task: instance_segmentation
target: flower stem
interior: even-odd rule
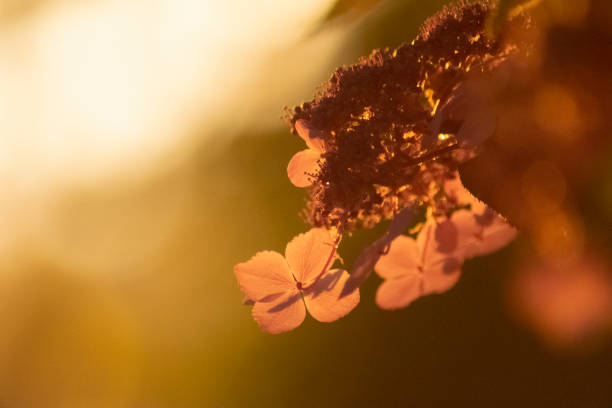
[[[302,285],[302,290],[306,290],[313,286],[327,271],[329,267],[330,267],[334,260],[337,248],[342,236],[343,235],[339,234],[334,243],[332,247],[332,250],[322,270],[319,274],[309,285],[303,286]]]

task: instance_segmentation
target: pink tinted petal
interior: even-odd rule
[[[306,143],[309,148],[316,151],[316,152],[321,153],[324,151],[324,143],[323,132],[320,131],[311,126],[307,121],[301,119],[295,122],[295,128],[298,134]]]
[[[462,259],[450,254],[439,251],[434,232],[435,222],[429,221],[420,233],[417,239],[417,243],[421,249],[422,265],[422,270],[425,294],[434,293],[440,293],[449,289],[458,281]]]
[[[486,206],[482,211],[478,212],[473,210],[475,213],[474,217],[476,221],[480,226],[487,227],[492,225],[498,215],[495,211],[493,211],[490,207]]]
[[[301,188],[310,186],[313,182],[311,174],[315,174],[319,169],[318,161],[320,158],[320,154],[312,149],[306,149],[295,154],[290,161],[287,168],[287,173],[290,180],[295,186]]]
[[[470,247],[469,256],[484,255],[496,251],[502,248],[512,241],[517,236],[517,230],[506,222],[501,216],[497,216],[490,227],[484,227],[481,236],[477,236],[473,245]]]
[[[421,256],[425,255],[429,251],[435,251],[436,247],[435,237],[434,235],[436,224],[435,220],[428,220],[422,228],[416,238],[416,242],[419,252]]]
[[[456,225],[449,218],[437,224],[435,231],[435,238],[437,246],[437,251],[444,253],[451,253],[456,250],[458,243],[458,229]]]
[[[310,314],[317,320],[323,322],[332,322],[346,315],[356,307],[360,299],[359,290],[355,290],[349,295],[339,298],[342,290],[349,276],[347,272],[343,270],[336,269],[330,271],[322,277],[311,287],[307,290],[303,292],[305,304]]]
[[[471,209],[472,212],[477,213],[482,213],[488,208],[486,204],[474,196],[472,195],[473,198],[470,203]],[[465,190],[471,195],[467,189]]]
[[[454,173],[456,174],[454,178],[447,180],[444,184],[444,188],[445,192],[448,196],[452,197],[456,200],[457,204],[461,206],[466,205],[470,205],[473,212],[478,213],[482,212],[486,207],[486,205],[476,197],[467,189],[463,185],[461,181],[458,173]]]
[[[459,249],[456,254],[468,258],[493,252],[501,248],[506,245],[514,239],[517,233],[516,229],[508,224],[502,217],[487,208],[482,214],[475,214],[471,211],[463,210],[455,212],[451,218],[458,227],[459,231]],[[488,216],[492,213],[492,217]]]
[[[418,250],[418,264],[424,270],[431,266],[441,262],[450,255],[438,250],[438,243],[435,236],[437,225],[434,220],[429,220],[422,229],[416,239],[416,243]]]
[[[438,250],[438,243],[435,236],[437,225],[434,220],[429,220],[418,234],[416,242],[419,253],[418,257],[419,261],[418,265],[424,270],[444,260],[448,255],[445,253]]]
[[[473,256],[474,246],[479,244],[477,236],[482,230],[482,227],[477,224],[473,211],[468,210],[459,210],[452,214],[451,220],[457,229],[457,246],[452,255],[458,258],[464,258]]]
[[[376,296],[376,303],[380,308],[390,310],[405,307],[422,295],[422,277],[416,272],[397,278],[385,280],[379,287]]]
[[[451,197],[455,199],[459,205],[464,205],[469,204],[471,197],[468,192],[463,186],[460,180],[459,175],[456,171],[455,175],[452,179],[447,179],[444,183],[443,188],[446,195]]]
[[[389,279],[399,277],[408,274],[414,273],[420,263],[420,252],[414,239],[406,236],[399,236],[393,241],[387,254],[380,257],[375,267],[377,274],[385,279]]]
[[[284,293],[296,287],[289,270],[289,266],[281,254],[271,251],[264,251],[258,253],[247,262],[238,264],[234,267],[234,272],[240,286],[247,299],[254,301],[258,301],[267,297]]]
[[[334,248],[334,242],[327,231],[321,228],[314,228],[309,231],[293,238],[286,247],[285,256],[293,274],[298,281],[305,285],[317,277],[323,270]]]
[[[423,273],[424,287],[424,294],[437,293],[441,293],[447,291],[455,285],[460,277],[461,261],[455,258],[450,257],[446,258],[442,258],[426,266]]]
[[[274,334],[291,330],[299,326],[303,321],[305,317],[305,307],[300,294],[297,289],[288,293],[274,301],[264,303],[258,302],[253,306],[252,315],[262,330]]]

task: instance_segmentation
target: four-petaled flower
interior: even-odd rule
[[[507,60],[521,50],[513,35],[487,36],[486,24],[495,6],[490,2],[464,2],[444,10],[426,24],[417,39],[394,50],[376,50],[353,66],[338,68],[312,101],[286,112],[291,128],[305,141],[307,148],[295,154],[288,163],[287,173],[291,183],[300,188],[308,187],[310,199],[304,212],[306,220],[315,228],[294,238],[287,246],[285,256],[271,251],[260,252],[247,262],[238,264],[234,270],[239,283],[252,308],[253,317],[264,331],[275,333],[291,330],[301,324],[308,310],[315,319],[326,322],[336,320],[351,311],[359,301],[358,288],[375,269],[385,280],[377,292],[377,303],[386,310],[405,306],[421,295],[446,291],[457,282],[464,259],[499,249],[515,237],[516,230],[463,187],[457,175],[449,180],[449,173],[480,153],[479,146],[495,132],[497,126],[495,72]],[[350,276],[345,270],[330,269],[335,259],[340,235],[392,219],[387,232],[363,250],[353,263]],[[416,238],[401,235],[410,227],[416,211],[426,214],[426,221]],[[530,22],[518,17],[507,26],[510,33]],[[330,231],[339,237],[335,240],[330,237]]]
[[[517,231],[500,216],[485,205],[481,206],[477,204],[473,207],[480,212],[462,209],[454,212],[450,217],[439,221],[431,220],[426,223],[415,240],[406,236],[399,236],[391,245],[389,252],[381,257],[375,267],[376,272],[385,280],[378,289],[376,301],[382,309],[393,309],[405,307],[420,296],[435,293],[441,293],[451,288],[457,282],[464,259],[493,252],[505,246],[515,238]]]
[[[400,236],[392,243],[389,252],[381,257],[375,268],[376,272],[385,280],[378,289],[375,302],[383,309],[396,309],[406,306],[419,297],[427,294],[444,292],[456,284],[460,276],[460,270],[462,258],[454,253],[446,253],[439,250],[436,244],[435,232],[437,224],[432,220],[422,228],[416,240],[407,236]]]
[[[254,302],[252,314],[262,330],[271,333],[278,333],[291,330],[300,325],[304,319],[307,309],[316,320],[323,322],[335,321],[349,313],[359,303],[359,290],[339,300],[340,293],[350,275],[344,270],[330,268],[336,257],[336,244],[326,230],[317,228],[297,236],[286,245],[285,257],[274,251],[259,252],[247,262],[236,265],[234,271],[241,288],[248,300]]]

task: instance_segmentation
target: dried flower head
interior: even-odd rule
[[[362,226],[369,227],[409,206],[431,202],[431,197],[454,172],[458,164],[473,155],[475,147],[494,130],[495,116],[487,107],[486,97],[475,84],[507,58],[523,49],[509,35],[517,26],[526,27],[530,21],[521,15],[507,22],[500,35],[492,38],[486,34],[485,25],[494,7],[493,2],[462,2],[447,8],[426,22],[415,40],[392,51],[388,49],[376,50],[353,66],[338,68],[312,101],[288,111],[288,118],[293,130],[302,136],[304,127],[315,129],[321,148],[316,157],[317,165],[304,170],[301,174],[307,173],[309,190],[311,199],[306,210],[306,218],[314,226],[351,231]]]
[[[293,329],[303,321],[307,308],[315,319],[322,321],[336,320],[351,311],[359,301],[359,287],[375,269],[385,281],[378,290],[377,302],[382,308],[391,309],[405,306],[421,296],[448,290],[459,280],[461,266],[465,259],[495,251],[513,240],[517,231],[462,186],[457,170],[458,165],[478,153],[479,146],[496,130],[496,115],[491,106],[491,78],[509,57],[528,51],[528,47],[513,40],[513,29],[529,27],[529,19],[520,15],[505,23],[499,35],[488,36],[484,27],[494,7],[494,3],[462,1],[427,21],[416,40],[395,50],[377,50],[354,66],[338,68],[312,101],[287,112],[292,129],[306,142],[307,148],[295,154],[288,164],[287,173],[294,186],[308,188],[310,198],[305,215],[314,228],[288,244],[286,259],[274,252],[261,252],[249,261],[235,266],[236,277],[253,308],[253,316],[263,330],[276,333]],[[370,227],[384,219],[392,219],[385,234],[366,247],[352,263],[351,271],[329,270],[342,235],[363,227]],[[426,223],[414,223],[419,206],[426,215]],[[408,228],[412,237],[403,235]]]

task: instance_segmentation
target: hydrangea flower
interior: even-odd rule
[[[394,309],[404,307],[419,297],[431,293],[442,293],[455,285],[459,278],[461,264],[463,260],[461,256],[440,251],[437,247],[435,232],[437,226],[435,222],[428,222],[422,229],[416,239],[405,236],[398,237],[392,244],[388,254],[382,256],[376,266],[376,272],[385,280],[378,289],[375,302],[383,309]]]
[[[303,322],[307,309],[314,318],[322,322],[334,321],[348,314],[359,302],[359,292],[356,291],[349,296],[339,299],[339,294],[350,274],[343,270],[330,268],[336,256],[336,243],[331,239],[329,233],[322,229],[316,228],[297,236],[287,244],[284,257],[279,253],[272,251],[259,252],[247,262],[236,265],[234,271],[241,288],[247,299],[253,303],[252,315],[262,329],[270,333],[278,333],[294,329]]]
[[[516,229],[506,223],[502,217],[485,206],[485,216],[476,214],[470,210],[461,209],[453,213],[451,217],[438,221],[431,219],[423,226],[416,239],[401,235],[392,243],[388,253],[381,256],[375,267],[376,272],[385,280],[379,288],[376,297],[377,304],[384,309],[393,309],[405,307],[420,296],[447,291],[455,285],[460,275],[460,269],[465,259],[493,252],[503,247],[513,240],[517,233]]]
[[[465,259],[497,250],[516,237],[516,230],[463,187],[458,175],[458,166],[480,154],[480,147],[496,130],[497,120],[491,92],[497,70],[511,58],[528,53],[529,46],[511,34],[530,27],[530,17],[518,13],[503,23],[498,36],[486,31],[486,23],[494,11],[495,1],[461,1],[444,9],[425,23],[416,39],[395,49],[375,50],[356,64],[338,68],[311,101],[286,111],[292,132],[305,141],[307,148],[295,154],[288,163],[287,174],[294,186],[306,188],[310,199],[303,213],[313,229],[294,238],[287,246],[285,256],[269,251],[260,252],[250,260],[235,267],[236,277],[246,297],[253,304],[252,315],[263,330],[274,333],[290,330],[300,325],[307,311],[318,321],[333,321],[349,313],[359,301],[359,288],[374,269],[384,279],[375,300],[384,309],[404,307],[420,296],[449,290],[459,279],[461,266]],[[330,268],[335,259],[339,238],[333,242],[330,234],[339,237],[364,228],[370,228],[385,220],[391,220],[387,232],[365,248],[353,261],[349,272]],[[426,214],[425,224],[415,224],[416,215]],[[419,232],[416,238],[402,234]]]

